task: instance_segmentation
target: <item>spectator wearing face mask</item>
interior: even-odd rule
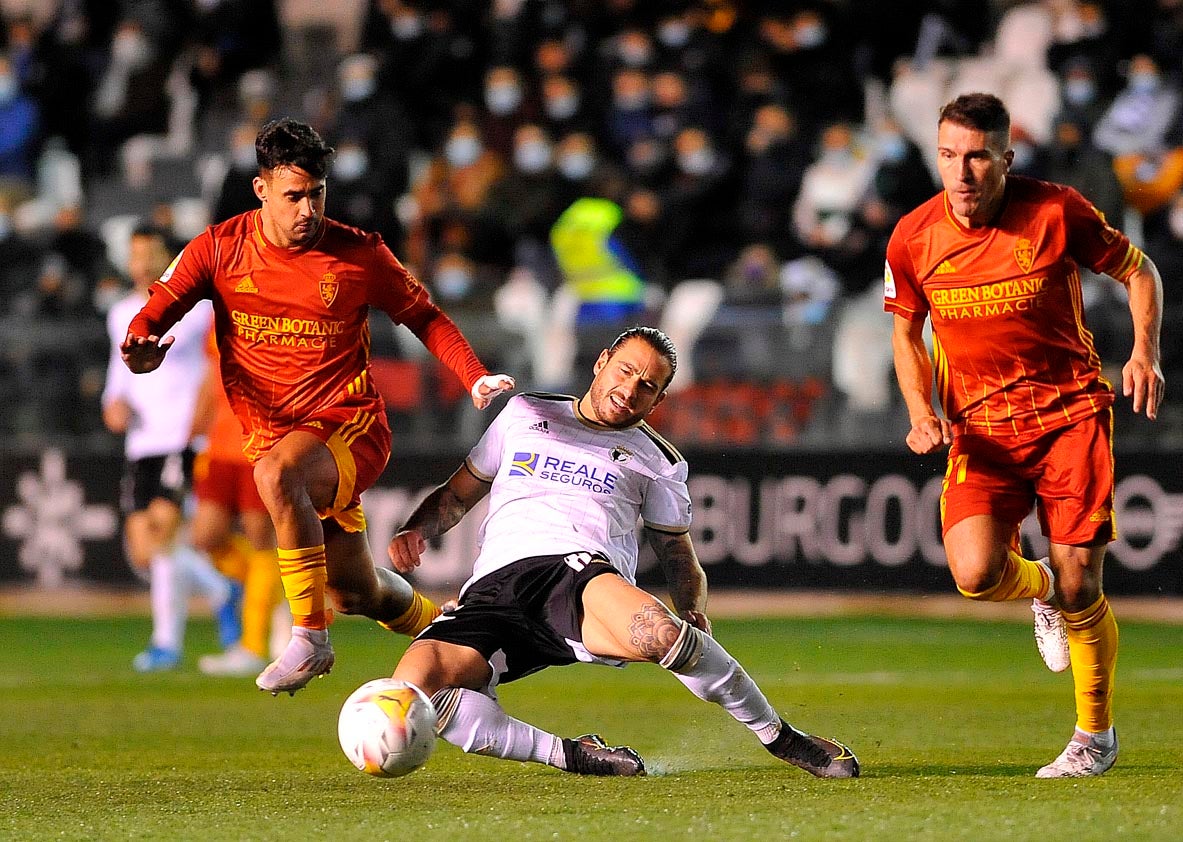
[[[128,138],[141,134],[162,134],[167,131],[170,102],[166,87],[171,57],[152,39],[144,26],[135,18],[126,18],[118,25],[112,41],[107,64],[100,78],[91,106],[93,121],[89,162],[91,171],[97,174],[108,174],[117,157],[113,152]]]
[[[674,171],[661,196],[670,281],[675,282],[689,278],[719,277],[734,256],[736,223],[734,214],[735,188],[730,161],[717,146],[709,133],[699,126],[690,126],[680,131],[672,141]]]
[[[1125,88],[1120,91],[1095,128],[1093,135],[1094,145],[1115,156],[1158,153],[1164,149],[1168,132],[1174,123],[1180,106],[1180,92],[1175,85],[1164,78],[1156,61],[1147,54],[1138,54],[1130,60]]]
[[[606,110],[604,126],[605,137],[615,153],[622,155],[631,143],[641,137],[649,137],[655,134],[653,119],[651,78],[646,71],[633,67],[625,67],[616,71],[611,78],[611,100]]]
[[[537,104],[529,93],[520,73],[510,65],[496,65],[487,70],[484,78],[482,131],[485,142],[491,149],[506,157],[512,153],[514,133],[524,122],[536,120],[538,111]]]
[[[1075,58],[1063,67],[1060,89],[1061,107],[1057,117],[1057,122],[1072,122],[1091,135],[1095,126],[1103,116],[1110,101],[1105,94],[1094,70],[1088,61]]]
[[[558,177],[554,165],[554,144],[542,125],[533,122],[521,125],[514,134],[510,163],[505,176],[492,186],[480,213],[480,241],[474,248],[473,253],[485,260],[506,268],[522,263],[538,269],[539,255],[545,251],[550,227],[562,209],[558,204]]]
[[[400,203],[400,219],[408,229],[407,252],[409,262],[416,267],[426,266],[446,235],[453,240],[452,245],[462,248],[468,248],[473,224],[488,196],[490,189],[504,174],[506,165],[503,157],[486,146],[479,124],[472,114],[462,113],[455,121],[440,151],[431,160],[418,182],[411,186],[409,200]]]
[[[6,53],[0,53],[0,192],[6,192],[13,198],[24,198],[33,188],[33,162],[39,137],[40,114],[36,102],[21,91],[17,76],[9,57]]]
[[[807,134],[811,134],[824,125],[839,120],[860,123],[863,116],[863,92],[852,66],[852,51],[844,44],[830,21],[819,8],[805,8],[788,15],[778,14],[765,15],[758,22],[759,36],[766,48],[774,73],[785,85],[790,98],[788,103],[793,109]]]
[[[783,254],[791,254],[794,242],[791,233],[791,210],[812,157],[810,147],[799,135],[795,118],[785,106],[775,103],[768,103],[756,109],[749,121],[747,131],[743,139],[743,156],[738,169],[739,191],[737,217],[742,239],[746,241],[769,241]]]
[[[882,258],[892,231],[900,218],[936,193],[937,186],[918,146],[905,135],[899,122],[888,115],[877,121],[871,138],[873,171],[867,190],[858,206],[854,225],[864,233],[867,239],[867,247],[856,254],[851,255],[846,273],[846,290],[848,294],[860,293],[878,280],[882,272]]]
[[[617,167],[601,153],[592,134],[585,132],[573,132],[560,138],[555,146],[554,161],[557,177],[557,201],[560,207],[566,207],[582,196],[599,194],[601,185],[620,179],[620,173]]]
[[[373,194],[399,195],[407,190],[409,176],[408,161],[414,133],[407,111],[393,94],[380,85],[378,60],[369,53],[356,53],[343,58],[338,67],[338,90],[340,105],[335,119],[325,135],[336,144],[339,139],[348,138],[357,141],[366,160],[366,177]],[[379,224],[378,229],[385,237],[388,232]],[[399,241],[387,239],[388,244]]]
[[[860,203],[871,183],[875,172],[875,161],[847,123],[839,122],[828,126],[822,134],[818,158],[805,170],[801,189],[793,208],[793,220],[796,234],[803,246],[835,268],[841,270],[851,263],[857,263],[871,246],[870,238],[857,224]]]
[[[540,84],[541,96],[540,119],[552,136],[559,137],[575,131],[589,131],[592,127],[592,119],[588,110],[584,105],[584,96],[578,83],[570,76],[559,74],[545,76]]]
[[[242,120],[231,129],[226,171],[213,206],[211,222],[216,223],[259,206],[259,201],[253,190],[252,180],[259,170],[255,148],[255,140],[259,128],[252,122]]]
[[[401,251],[403,231],[394,213],[390,192],[384,188],[382,180],[375,177],[372,160],[361,138],[346,136],[337,141],[329,172],[326,196],[326,213],[333,218],[361,229],[377,231],[392,250]]]

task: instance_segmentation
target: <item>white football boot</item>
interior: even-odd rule
[[[281,692],[287,692],[291,695],[308,684],[311,679],[329,673],[335,661],[334,652],[329,642],[327,630],[316,630],[293,626],[292,636],[284,652],[261,672],[256,680],[256,685],[260,690],[277,695]]]
[[[1052,583],[1043,599],[1034,599],[1031,606],[1034,616],[1034,633],[1037,650],[1048,669],[1054,672],[1062,672],[1070,666],[1070,654],[1065,620],[1059,609],[1045,601],[1053,598],[1055,577],[1046,557],[1035,561],[1048,571]]]
[[[1053,761],[1036,772],[1036,778],[1068,778],[1098,776],[1104,773],[1114,765],[1118,754],[1118,741],[1113,727],[1099,734],[1088,734],[1077,729],[1063,752]]]
[[[245,677],[257,674],[268,665],[264,658],[247,649],[240,644],[236,644],[229,647],[221,653],[204,655],[199,658],[198,663],[199,670],[204,674],[214,676],[222,676]]]

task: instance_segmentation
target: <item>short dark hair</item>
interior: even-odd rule
[[[1010,115],[1003,101],[993,94],[979,92],[962,94],[946,104],[941,110],[938,125],[946,122],[989,133],[999,133],[1009,136],[1010,128]]]
[[[147,221],[142,221],[136,223],[130,233],[130,237],[149,237],[158,239],[167,244],[169,241],[169,233],[162,227],[155,223]]]
[[[669,362],[671,371],[669,377],[662,386],[663,391],[672,380],[677,368],[677,352],[674,343],[664,332],[656,328],[647,326],[634,326],[621,333],[611,344],[608,349],[609,358],[626,342],[635,338],[640,339],[648,344]]]
[[[283,166],[300,168],[317,179],[325,177],[334,151],[310,125],[285,117],[270,122],[263,127],[256,139],[255,147],[257,163],[262,170],[272,170]]]

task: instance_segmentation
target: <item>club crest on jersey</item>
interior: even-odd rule
[[[320,295],[326,307],[331,306],[335,300],[339,288],[339,284],[334,273],[328,272],[323,275],[319,285],[319,289]]]
[[[632,452],[626,448],[618,446],[612,448],[609,453],[610,457],[613,462],[622,464],[631,460],[633,456]]]
[[[527,452],[515,452],[509,473],[509,476],[534,476],[538,465],[539,454]]]
[[[1033,266],[1035,251],[1034,247],[1030,240],[1021,237],[1017,242],[1014,252],[1015,259],[1020,268],[1024,273],[1030,272]]]

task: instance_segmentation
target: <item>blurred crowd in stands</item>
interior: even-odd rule
[[[125,290],[126,239],[134,226],[148,219],[172,231],[178,249],[204,226],[255,206],[253,137],[266,120],[286,114],[312,123],[337,150],[329,181],[328,215],[379,232],[462,327],[491,367],[512,372],[523,387],[563,390],[582,384],[584,361],[625,324],[642,321],[665,327],[683,352],[676,388],[656,421],[682,446],[895,448],[907,419],[893,400],[889,318],[881,309],[884,245],[898,217],[937,191],[933,146],[939,107],[958,92],[990,89],[1013,110],[1015,171],[1076,186],[1153,256],[1166,280],[1165,365],[1168,383],[1179,383],[1183,263],[1183,0],[934,0],[770,2],[735,0],[74,0],[0,0],[0,386],[0,431],[11,448],[51,441],[109,448],[96,405],[106,360],[102,314]],[[468,446],[474,422],[455,392],[401,334],[375,320],[376,373],[397,418],[396,446]],[[1108,280],[1086,278],[1086,304],[1101,356],[1116,372],[1129,350],[1128,314]],[[1125,435],[1140,447],[1183,448],[1183,408],[1170,387],[1161,425],[1128,424]]]

